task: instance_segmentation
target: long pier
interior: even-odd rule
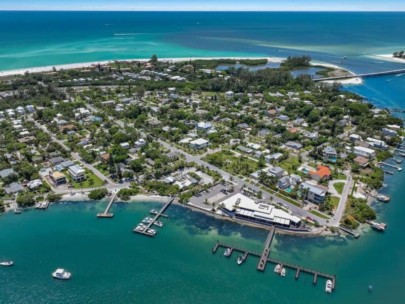
[[[257,270],[262,271],[264,271],[265,268],[268,260],[268,257],[270,253],[270,247],[275,233],[275,229],[274,226],[272,226],[267,237],[265,242],[263,251],[260,258],[259,262],[257,266]]]
[[[316,78],[312,80],[316,82],[322,81],[341,80],[355,78],[359,78],[374,77],[388,75],[393,75],[398,74],[405,73],[405,69],[396,69],[398,70],[393,70],[378,72],[369,73],[357,74],[341,76],[331,77]]]
[[[133,229],[133,233],[134,232],[148,236],[152,237],[156,235],[156,230],[150,228],[157,222],[160,217],[167,217],[164,213],[167,209],[173,202],[176,198],[177,197],[173,197],[165,204],[163,206],[155,215],[151,220],[150,222],[146,224],[142,227],[139,225]]]
[[[231,251],[230,256],[234,252],[239,252],[243,254],[244,260],[250,255],[259,258],[259,262],[256,270],[264,271],[267,263],[271,263],[283,267],[291,269],[295,271],[295,279],[297,280],[301,273],[305,273],[313,275],[313,284],[316,285],[319,277],[321,277],[332,281],[332,288],[334,291],[336,284],[336,276],[315,270],[309,268],[275,259],[269,257],[270,253],[270,248],[275,232],[276,232],[273,226],[267,237],[264,245],[264,249],[262,253],[257,252],[248,250],[242,248],[219,242],[216,243],[212,249],[212,254],[215,254],[219,248],[230,249]]]
[[[116,199],[117,195],[117,193],[115,193],[111,199],[104,212],[102,213],[98,213],[97,216],[99,218],[112,218],[114,214],[109,212],[112,206]]]

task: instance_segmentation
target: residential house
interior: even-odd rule
[[[361,156],[369,159],[373,159],[376,157],[376,153],[375,150],[372,149],[359,146],[355,146],[353,150],[353,153],[357,155],[357,156]]]
[[[212,124],[209,122],[199,122],[197,125],[197,130],[203,131],[206,132],[212,129]]]
[[[332,173],[331,172],[328,166],[318,165],[316,171],[310,171],[309,174],[311,177],[313,179],[317,181],[328,180],[330,179]]]
[[[39,179],[38,179],[28,182],[27,187],[28,189],[33,190],[42,186],[42,181]]]
[[[202,138],[199,138],[189,142],[190,146],[195,149],[203,149],[209,146],[209,141]]]
[[[248,154],[252,154],[253,152],[253,150],[249,148],[242,146],[238,146],[237,149],[242,152]]]
[[[3,179],[13,174],[15,174],[14,170],[12,168],[8,168],[8,169],[1,170],[0,173],[0,177]]]
[[[337,158],[337,153],[336,149],[330,146],[326,146],[323,150],[322,152],[323,154],[324,161],[332,162],[336,162]]]
[[[325,200],[327,192],[326,190],[320,187],[311,184],[306,182],[302,182],[300,186],[302,195],[305,195],[304,199],[310,202],[317,204],[323,203]]]
[[[359,165],[359,166],[363,168],[367,167],[369,163],[369,159],[361,156],[358,156],[352,160]]]
[[[290,187],[291,186],[290,181],[290,180],[289,176],[285,176],[281,178],[280,178],[277,183],[277,187],[282,190],[284,190]]]
[[[70,167],[69,167],[68,171],[72,179],[76,182],[80,182],[86,180],[86,177],[85,170],[81,167],[77,165],[75,165]]]
[[[18,183],[14,182],[7,186],[6,186],[4,190],[5,190],[6,194],[16,194],[16,193],[24,191],[24,189],[22,185]]]
[[[283,154],[281,153],[273,153],[275,154],[267,155],[265,157],[266,162],[270,163],[271,162],[274,160],[275,161],[279,161],[283,156]]]
[[[296,142],[290,141],[288,141],[285,145],[285,146],[294,150],[298,150],[297,151],[301,149],[302,149],[303,145],[302,147],[302,144]]]
[[[66,177],[62,172],[55,171],[50,174],[50,178],[56,186],[63,184],[65,184],[67,180],[66,181]]]
[[[274,167],[271,167],[267,170],[268,174],[277,178],[281,178],[285,173],[285,172],[281,167],[277,167],[278,166]]]

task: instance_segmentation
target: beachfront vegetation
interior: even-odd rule
[[[91,191],[88,196],[90,200],[99,200],[103,199],[108,193],[108,190],[105,188],[99,188],[101,189],[96,189]]]
[[[60,201],[62,199],[62,195],[61,194],[50,193],[47,195],[47,199],[49,202],[53,202]]]
[[[25,207],[30,207],[34,205],[35,203],[35,195],[32,193],[20,193],[17,198],[16,201],[18,205],[24,208]]]
[[[403,51],[398,51],[393,53],[393,56],[396,58],[400,58],[405,59],[405,51],[401,50]]]
[[[376,219],[376,214],[374,210],[367,204],[367,200],[363,199],[356,198],[350,197],[346,205],[346,208],[344,216],[342,220],[342,225],[343,225],[349,228],[354,229],[358,227],[360,223],[364,223],[367,221]]]
[[[307,67],[309,66],[311,61],[311,57],[306,55],[302,56],[294,56],[296,57],[291,56],[287,57],[287,59],[282,62],[281,65],[282,68],[290,70],[294,69]]]

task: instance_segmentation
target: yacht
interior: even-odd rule
[[[276,273],[279,273],[280,271],[281,265],[279,264],[277,264],[274,269],[275,274]]]
[[[242,255],[240,255],[237,260],[237,264],[240,265],[244,262],[246,258]]]
[[[385,231],[385,229],[387,225],[388,224],[375,222],[373,221],[369,221],[371,222],[368,222],[372,228],[373,228],[379,231]]]
[[[232,251],[230,248],[227,248],[224,253],[224,256],[229,257],[231,255]]]
[[[14,265],[14,262],[12,261],[2,261],[1,263],[0,261],[0,265],[3,266],[10,266]]]
[[[55,279],[64,280],[69,280],[71,277],[71,273],[63,269],[59,268],[60,269],[56,269],[52,274],[52,275]]]
[[[147,224],[148,224],[153,220],[151,219],[153,218],[147,217],[143,219],[142,223]]]
[[[163,223],[160,221],[156,221],[152,224],[158,227],[163,227]]]
[[[384,202],[388,202],[390,201],[390,197],[386,195],[380,194],[379,193],[376,197],[378,201]]]
[[[325,288],[325,292],[330,293],[332,292],[332,281],[328,279],[326,282]]]
[[[145,226],[140,224],[140,225],[137,226],[134,230],[134,231],[139,232],[140,232],[144,231],[145,227]]]
[[[156,235],[156,230],[150,228],[146,230],[146,234],[147,233],[153,236]]]
[[[281,270],[281,276],[285,277],[286,275],[286,270],[287,269],[283,268]]]

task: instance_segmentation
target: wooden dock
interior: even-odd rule
[[[133,229],[133,233],[134,232],[151,237],[155,236],[156,232],[156,230],[152,229],[151,228],[160,217],[168,217],[164,213],[167,209],[173,202],[176,198],[177,197],[173,197],[165,204],[163,206],[157,213],[152,213],[151,211],[151,214],[155,214],[155,215],[149,223],[144,225],[143,229],[138,229],[139,225]]]
[[[260,258],[259,262],[257,266],[257,270],[262,271],[264,271],[268,260],[268,257],[270,253],[270,247],[275,233],[275,229],[273,225],[270,230],[264,245],[264,248]]]
[[[97,216],[99,218],[111,218],[113,217],[113,213],[109,213],[110,210],[112,206],[116,199],[117,195],[117,193],[115,193],[111,199],[104,212],[102,213],[98,213]]]
[[[336,280],[336,276],[321,272],[298,265],[296,265],[279,260],[274,259],[269,257],[270,253],[270,248],[275,232],[276,232],[273,226],[268,235],[264,245],[264,249],[262,253],[251,251],[238,247],[219,242],[216,243],[212,249],[212,253],[215,254],[219,248],[231,249],[231,253],[235,251],[245,254],[244,255],[245,260],[249,255],[254,256],[259,258],[259,262],[257,266],[257,270],[264,271],[267,263],[271,263],[276,265],[280,265],[282,270],[283,267],[295,270],[295,279],[298,280],[301,273],[305,273],[309,274],[313,276],[313,284],[317,284],[318,278],[321,277],[328,280],[332,280],[332,289],[335,290]]]

